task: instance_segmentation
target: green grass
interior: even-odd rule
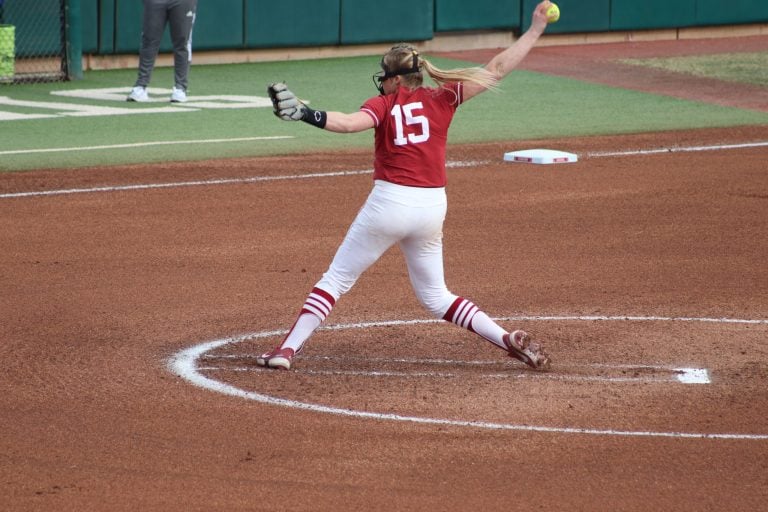
[[[768,87],[768,52],[756,52],[754,53],[733,53],[709,55],[645,59],[626,59],[621,61],[628,64],[657,68],[702,77],[714,78],[721,80]]]
[[[190,112],[96,117],[59,116],[51,119],[0,121],[0,171],[58,167],[70,167],[268,155],[346,148],[372,148],[373,132],[343,135],[322,131],[305,124],[283,122],[274,117],[270,108],[208,109]],[[522,139],[655,131],[768,123],[768,114],[665,97],[528,72],[517,71],[504,80],[502,93],[485,93],[460,108],[450,134],[451,143],[517,140]],[[379,56],[229,65],[193,66],[190,77],[190,97],[218,94],[265,96],[267,83],[284,79],[291,89],[318,109],[352,112],[376,92],[369,77],[377,70]],[[84,80],[66,83],[0,86],[0,95],[16,100],[68,102],[136,109],[168,105],[164,104],[143,105],[50,96],[52,90],[130,87],[135,79],[135,70],[86,72]],[[266,136],[292,136],[285,140],[183,144],[120,149],[13,154],[3,152],[34,149],[69,148],[159,141],[225,139]],[[172,82],[171,68],[157,68],[150,87],[168,88]],[[41,112],[33,108],[0,105],[0,111],[24,113]],[[442,67],[466,66],[464,62],[435,59],[434,63]]]

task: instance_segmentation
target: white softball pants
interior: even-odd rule
[[[447,208],[447,200],[444,188],[425,188],[401,186],[384,181],[376,180],[372,191],[352,224],[327,271],[315,286],[329,293],[336,299],[350,290],[360,276],[392,246],[398,243],[405,257],[412,287],[420,303],[435,317],[442,318],[457,296],[450,293],[445,284],[442,247],[442,228]]]

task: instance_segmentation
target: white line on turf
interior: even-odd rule
[[[73,152],[118,149],[140,148],[154,146],[158,146],[223,143],[267,140],[290,139],[294,136],[263,136],[261,137],[252,137],[221,139],[186,140],[176,141],[159,141],[93,146],[88,146],[61,148],[48,148],[0,151],[0,155],[16,155],[46,153],[59,152]]]
[[[224,346],[250,340],[279,336],[285,334],[285,330],[252,333],[200,343],[177,353],[168,360],[169,370],[196,386],[226,395],[238,397],[266,404],[342,416],[388,421],[497,430],[520,431],[547,433],[596,435],[603,436],[702,439],[737,440],[768,441],[768,434],[642,431],[525,425],[409,416],[397,414],[366,411],[302,402],[244,390],[204,375],[197,362],[210,352]],[[768,324],[768,319],[753,319],[678,317],[608,316],[568,316],[522,316],[508,317],[523,320],[557,320],[561,319],[591,321],[676,321],[745,324]],[[392,325],[407,325],[435,323],[436,319],[402,321],[370,322],[329,326],[325,329],[334,330]]]

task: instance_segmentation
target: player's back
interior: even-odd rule
[[[438,88],[421,87],[414,89],[399,87],[395,93],[371,98],[361,108],[372,116],[376,125],[374,177],[402,185],[425,187],[441,187],[445,185],[445,156],[448,130],[457,106],[460,102],[460,84],[451,84]]]

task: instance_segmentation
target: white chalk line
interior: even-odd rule
[[[115,144],[107,145],[54,148],[47,148],[16,150],[10,150],[0,151],[0,156],[5,155],[17,155],[62,152],[77,152],[116,149],[127,149],[157,146],[200,144],[212,144],[236,142],[262,141],[267,140],[292,139],[295,136],[260,136],[256,137],[245,137],[239,138],[217,139],[186,140],[174,141],[155,141],[136,143]]]
[[[245,178],[231,178],[166,183],[113,186],[69,189],[62,189],[46,191],[24,192],[0,194],[0,199],[76,194],[102,192],[110,192],[157,189],[230,184],[243,184],[261,182],[288,180],[299,180],[315,178],[323,178],[345,176],[354,176],[374,173],[372,168],[371,169],[356,170],[290,175],[264,176]],[[450,162],[448,167],[474,166],[479,162],[469,161],[467,162]]]
[[[678,382],[686,384],[706,384],[710,383],[707,369],[683,368],[676,374],[639,377],[609,377],[525,372],[527,373],[514,373],[508,372],[473,375],[472,378],[502,380],[545,380],[579,382],[630,383],[663,383]],[[317,376],[345,376],[377,378],[381,377],[407,379],[431,378],[438,379],[446,379],[465,378],[467,375],[443,372],[374,371],[352,370],[317,370],[297,369],[294,373]],[[267,372],[272,371],[257,367],[224,367],[211,366],[207,367],[197,367],[198,371],[211,372]]]
[[[768,141],[759,141],[761,142],[742,143],[736,144],[716,145],[678,147],[661,148],[644,150],[639,150],[612,152],[602,152],[588,153],[586,156],[594,158],[605,157],[646,155],[690,152],[713,151],[767,147]]]
[[[652,316],[620,315],[607,316],[600,315],[519,315],[495,318],[500,321],[621,321],[656,322],[683,322],[726,323],[760,325],[768,325],[768,319],[747,319],[725,318]],[[390,326],[396,325],[400,326],[431,323],[443,323],[443,320],[433,319],[416,319],[412,320],[376,321],[353,324],[341,324],[322,326],[319,330],[341,330],[353,328],[360,328]]]
[[[313,172],[309,174],[301,174],[261,177],[221,179],[216,179],[193,181],[128,185],[65,189],[57,189],[46,191],[35,191],[0,194],[0,199],[4,199],[88,193],[108,193],[112,192],[182,187],[228,185],[283,180],[295,180],[311,178],[325,178],[374,173],[372,169],[335,172]],[[646,155],[664,153],[675,153],[701,151],[715,151],[768,146],[768,142],[755,142],[739,144],[664,148],[646,150],[638,150],[615,152],[604,152],[588,153],[584,156],[593,158]],[[292,137],[261,137],[234,139],[218,139],[199,141],[167,141],[105,146],[94,146],[82,148],[73,148],[79,150],[88,150],[133,147],[140,147],[140,145],[166,145],[211,142],[230,142],[254,140],[266,140]],[[460,168],[473,167],[493,163],[489,160],[479,160],[475,161],[451,161],[446,164],[448,168]],[[34,150],[2,151],[0,155],[7,154],[16,154],[20,152],[41,152],[64,151],[68,148],[53,148]]]
[[[616,430],[526,425],[409,416],[389,413],[381,413],[322,405],[281,398],[242,389],[204,376],[196,362],[211,351],[224,346],[250,340],[285,335],[285,330],[259,332],[224,338],[198,344],[177,353],[168,360],[169,370],[196,386],[230,396],[238,397],[266,404],[341,416],[375,420],[496,430],[537,432],[544,433],[599,435],[605,436],[701,439],[740,440],[768,441],[768,434],[708,433]],[[768,324],[768,319],[750,319],[690,317],[636,316],[588,316],[567,315],[563,316],[513,316],[506,319],[529,320],[554,320],[559,319],[593,321],[625,321],[629,319],[655,321],[678,321],[747,324]],[[408,325],[434,323],[439,321],[432,319],[421,320],[369,322],[327,326],[326,330],[334,330],[395,325]]]
[[[683,368],[667,366],[642,364],[575,364],[558,364],[559,373],[525,371],[516,373],[508,371],[497,373],[473,374],[473,378],[488,379],[533,379],[563,381],[634,383],[640,382],[659,383],[707,384],[711,383],[708,370],[704,368]],[[349,363],[417,365],[424,366],[476,367],[489,366],[497,367],[504,364],[498,361],[486,360],[466,360],[444,359],[359,357],[349,356],[340,357],[332,356],[304,356],[302,360]],[[467,375],[448,372],[379,371],[347,370],[319,370],[295,369],[294,373],[323,376],[393,377],[408,379],[413,378],[443,378],[448,379],[462,377]],[[561,370],[586,368],[588,370],[600,369],[610,371],[651,371],[655,373],[638,377],[565,374]],[[254,365],[245,367],[223,366],[198,367],[198,371],[215,372],[239,372],[268,371]],[[253,354],[229,354],[217,355],[205,354],[200,359],[211,361],[232,359],[237,361],[254,360],[259,356]]]
[[[14,198],[73,194],[103,192],[111,192],[156,189],[219,185],[224,184],[241,184],[271,181],[307,179],[321,177],[347,176],[373,173],[372,169],[371,170],[345,171],[287,176],[266,176],[246,178],[219,179],[181,182],[116,186],[96,187],[84,189],[65,189],[45,191],[0,194],[0,198]]]

